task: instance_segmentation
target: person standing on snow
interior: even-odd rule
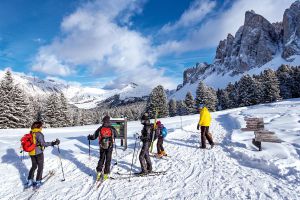
[[[30,150],[29,155],[31,159],[32,166],[29,172],[28,179],[28,181],[26,185],[28,188],[34,185],[39,188],[42,184],[43,171],[44,163],[44,156],[43,151],[46,147],[50,146],[59,145],[61,140],[57,139],[55,141],[49,142],[45,142],[43,133],[42,132],[42,127],[43,123],[39,121],[32,123],[30,134],[32,134],[33,144],[37,145],[33,148],[35,149],[31,151]],[[37,170],[36,182],[33,181],[34,175],[36,168]]]
[[[210,113],[207,108],[207,107],[204,106],[204,104],[200,104],[199,107],[200,114],[200,118],[197,127],[197,129],[198,131],[200,126],[201,128],[201,147],[199,148],[205,149],[206,147],[206,139],[207,139],[212,148],[214,145],[214,143],[211,136],[209,134],[209,128],[211,121],[211,117]]]
[[[157,142],[157,153],[159,157],[166,156],[167,156],[167,155],[164,150],[163,144],[164,138],[162,133],[164,126],[160,121],[157,121],[156,123],[156,127],[157,127],[155,131],[156,132]]]
[[[108,179],[108,176],[110,172],[110,168],[112,156],[113,149],[114,139],[117,135],[117,133],[116,129],[112,126],[111,127],[110,118],[107,114],[102,120],[102,126],[101,126],[97,129],[93,135],[88,135],[88,140],[94,140],[98,138],[99,139],[100,153],[100,158],[98,162],[98,164],[96,168],[97,174],[97,180],[100,180],[103,170],[103,179],[106,180]],[[103,169],[104,164],[105,165],[104,170]]]
[[[149,119],[148,117],[148,113],[146,113],[142,116],[141,121],[142,126],[143,124],[143,130],[142,128],[140,139],[143,142],[142,147],[140,152],[139,159],[141,167],[141,172],[139,173],[144,174],[151,173],[152,171],[152,165],[149,153],[150,145],[151,144],[153,131],[154,131],[153,124],[151,124]]]

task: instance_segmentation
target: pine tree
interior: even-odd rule
[[[293,69],[293,72],[291,72],[292,74],[293,80],[292,93],[292,97],[295,98],[299,98],[300,96],[300,67],[298,66],[299,67],[295,67],[291,68]]]
[[[177,107],[175,99],[172,99],[170,100],[168,106],[169,104],[169,111],[170,117],[173,117],[177,115]]]
[[[265,69],[261,76],[262,78],[262,82],[264,94],[263,98],[265,103],[273,102],[281,99],[280,94],[279,82],[277,77],[274,71],[270,69],[266,70]]]
[[[227,91],[222,89],[218,89],[217,93],[218,103],[218,110],[224,110],[229,108],[229,97]]]
[[[293,71],[289,66],[285,65],[281,65],[276,72],[277,77],[279,81],[280,89],[280,95],[283,99],[287,99],[292,98],[293,80]]]
[[[260,96],[258,93],[258,86],[256,82],[251,76],[247,74],[248,75],[243,75],[241,79],[239,81],[237,85],[238,102],[238,106],[242,107],[243,106],[248,106],[258,104],[260,101]]]
[[[12,113],[18,120],[15,127],[18,128],[24,128],[28,127],[33,120],[33,109],[30,104],[28,99],[25,94],[23,90],[22,91],[19,87],[15,86],[11,96],[12,98],[13,103],[15,104],[14,113]]]
[[[59,116],[59,126],[62,127],[66,127],[71,125],[70,119],[69,116],[69,110],[67,100],[63,93],[60,94],[59,113],[60,113]]]
[[[196,103],[197,105],[202,104],[204,104],[209,110],[214,111],[216,110],[217,102],[217,96],[215,90],[207,86],[201,81],[200,81],[198,85],[198,87],[196,91]]]
[[[197,108],[196,110],[195,105],[196,107],[194,98],[191,93],[192,92],[188,92],[186,95],[184,102],[186,106],[187,112],[189,114],[193,114],[197,113]]]
[[[177,115],[181,116],[186,115],[188,114],[186,106],[184,103],[184,101],[180,100],[176,102],[177,108]]]
[[[59,104],[59,99],[55,93],[52,93],[48,98],[46,103],[45,120],[46,126],[55,127],[59,127],[59,125],[60,125],[58,120],[61,114],[60,115]]]
[[[27,127],[32,120],[32,113],[29,104],[29,102],[23,91],[17,86],[19,85],[14,85],[12,75],[8,69],[5,73],[5,75],[1,81],[0,86],[0,128],[23,128]]]
[[[146,109],[149,114],[150,119],[155,117],[156,109],[158,112],[158,117],[165,117],[169,115],[168,105],[167,103],[167,99],[163,86],[159,85],[153,89],[149,97],[147,104],[147,109]]]
[[[238,95],[236,87],[237,84],[233,85],[235,84],[232,84],[231,82],[227,85],[226,89],[225,89],[228,95],[229,99],[228,104],[228,108],[234,108],[238,107],[237,104],[237,99]]]
[[[13,111],[14,105],[12,101],[11,100],[11,94],[13,90],[13,81],[12,76],[10,71],[6,71],[5,75],[1,81],[0,86],[0,128],[10,128],[10,121],[15,118],[11,114]]]

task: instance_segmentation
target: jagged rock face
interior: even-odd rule
[[[283,46],[284,44],[283,50],[282,57],[286,59],[293,55],[300,55],[300,1],[296,1],[296,2],[292,4],[290,8],[285,10],[284,16],[283,19]]]
[[[244,26],[240,27],[235,36],[228,35],[227,39],[220,42],[216,55],[214,64],[219,65],[224,65],[227,70],[233,71],[233,73],[241,73],[255,67],[261,66],[272,59],[273,55],[275,55],[278,49],[278,42],[279,36],[276,31],[275,27],[268,21],[263,17],[253,12],[248,11],[245,15],[245,21]]]
[[[206,70],[207,70],[210,65],[209,65],[206,63],[200,63],[202,64],[197,64],[196,67],[186,69],[183,74],[183,85],[179,88],[176,89],[178,90],[184,85],[188,83],[195,83],[198,79],[200,75],[204,74]]]

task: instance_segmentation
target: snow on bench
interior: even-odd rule
[[[240,130],[245,131],[254,131],[255,137],[252,141],[253,145],[254,145],[259,148],[259,151],[263,150],[262,149],[261,142],[282,143],[281,142],[283,141],[277,137],[274,132],[268,131],[269,130],[264,130],[264,123],[263,118],[244,118],[244,119],[246,122],[246,128],[243,128]]]

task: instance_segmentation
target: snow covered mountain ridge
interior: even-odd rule
[[[275,23],[271,23],[261,15],[257,14],[253,11],[246,11],[245,16],[244,25],[240,27],[235,36],[228,34],[227,38],[219,42],[214,60],[212,64],[202,63],[201,64],[197,63],[195,67],[189,68],[186,69],[183,74],[183,83],[177,87],[177,92],[170,97],[172,98],[179,99],[183,99],[188,91],[191,91],[194,95],[200,79],[206,83],[206,84],[215,88],[224,88],[229,82],[233,82],[239,80],[243,73],[256,74],[267,68],[271,68],[275,70],[282,64],[295,65],[300,65],[300,1],[296,0],[289,8],[285,10],[282,22]]]
[[[100,102],[105,100],[115,95],[119,95],[120,100],[125,100],[129,98],[140,97],[148,96],[151,91],[151,88],[131,83],[121,89],[106,90],[98,88],[88,87],[84,87],[78,84],[74,83],[68,83],[61,80],[53,79],[49,78],[45,80],[42,80],[34,76],[24,75],[26,74],[16,72],[12,72],[13,79],[15,84],[22,88],[27,95],[36,96],[47,96],[53,92],[58,93],[63,93],[69,101],[72,104],[78,107],[87,109],[96,107]],[[0,80],[4,75],[5,71],[0,71]]]

